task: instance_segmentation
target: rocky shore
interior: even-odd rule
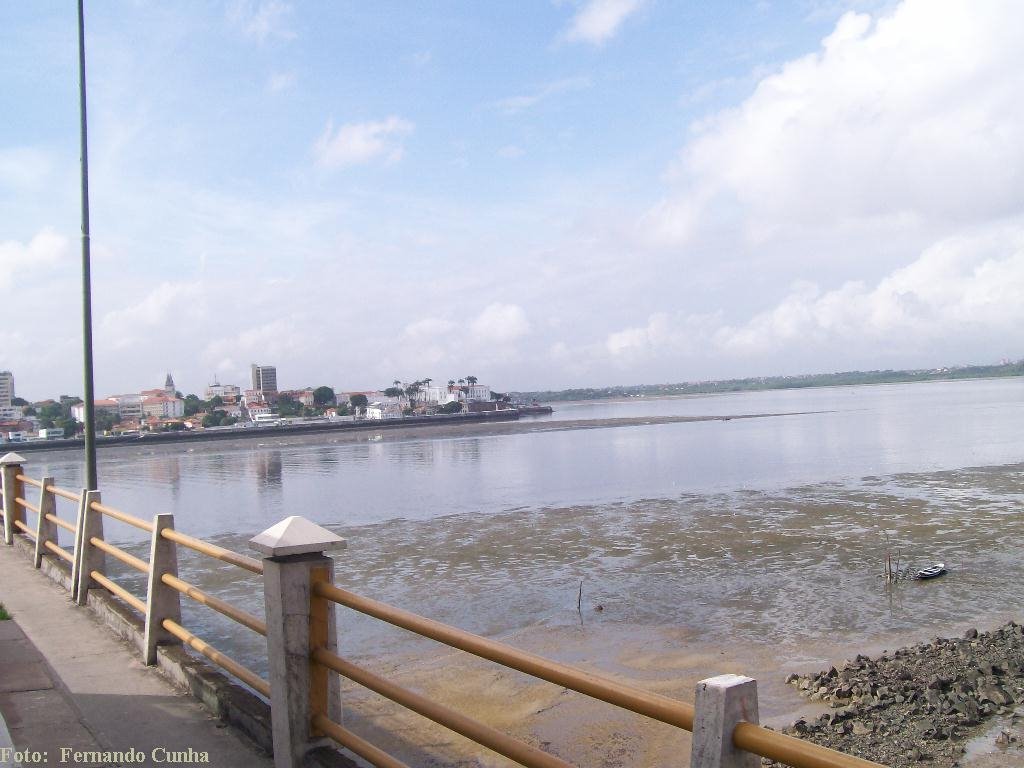
[[[994,742],[1014,752],[1019,744],[1020,724],[1024,724],[1024,690],[1024,626],[1012,622],[990,632],[967,631],[962,638],[937,638],[930,642],[886,652],[875,658],[860,655],[839,667],[804,676],[792,674],[787,680],[813,700],[829,706],[831,710],[815,718],[802,718],[783,731],[818,744],[897,768],[923,764],[945,767],[963,765],[966,741],[1003,724],[1009,727],[1000,731]]]

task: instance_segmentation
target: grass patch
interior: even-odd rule
[[[11,616],[6,609],[2,603],[0,603],[0,621],[7,620],[11,619]]]

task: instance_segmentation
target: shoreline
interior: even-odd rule
[[[419,437],[434,438],[450,438],[534,433],[541,432],[657,425],[694,422],[743,420],[749,419],[817,414],[821,411],[803,411],[730,415],[684,416],[646,416],[567,420],[561,421],[534,419],[529,416],[494,416],[504,411],[444,417],[411,417],[389,420],[250,428],[212,432],[162,433],[141,437],[97,441],[97,449],[135,448],[219,442],[249,443],[253,440],[313,442],[304,438],[356,441],[384,439],[399,440]],[[84,440],[42,441],[27,443],[4,443],[1,450],[32,452],[67,451],[83,447]]]
[[[873,656],[861,655],[821,672],[789,675],[785,682],[798,688],[809,705],[817,701],[827,711],[805,715],[780,730],[804,739],[897,768],[925,763],[950,768],[957,766],[1024,766],[1024,710],[1017,707],[1024,702],[1024,626],[1012,620],[986,632],[970,627],[959,637],[949,636],[905,646]]]

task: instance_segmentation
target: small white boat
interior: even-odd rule
[[[918,580],[925,580],[938,577],[947,573],[944,563],[938,563],[918,571],[914,578]]]

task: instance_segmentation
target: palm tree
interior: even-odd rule
[[[474,376],[468,376],[467,375],[466,380],[470,385],[474,385],[478,382],[478,378]]]
[[[455,384],[456,383],[454,379],[449,379],[447,383],[449,388],[453,387]]]

